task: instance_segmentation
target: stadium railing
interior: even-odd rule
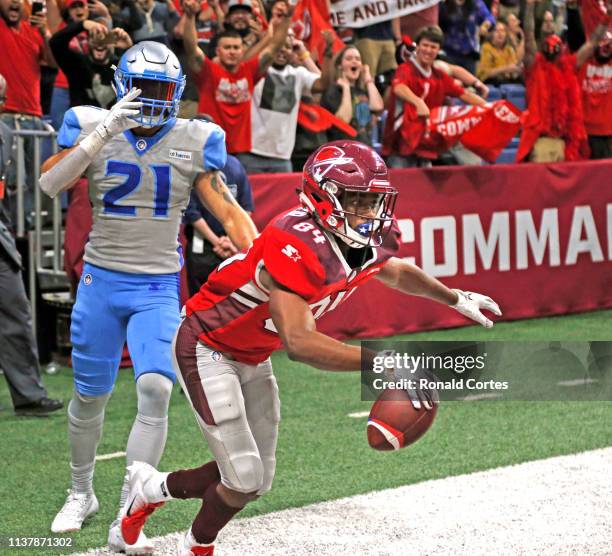
[[[13,132],[16,160],[16,180],[15,187],[16,209],[15,213],[16,237],[28,239],[28,265],[27,274],[32,314],[32,324],[35,335],[37,330],[38,292],[43,293],[43,300],[46,293],[69,290],[69,283],[63,267],[63,217],[60,195],[48,202],[42,198],[44,194],[38,186],[41,165],[48,156],[57,152],[56,131],[50,130],[17,130]],[[27,176],[33,184],[33,204],[31,218],[31,229],[28,230],[25,198],[27,189]],[[26,140],[32,141],[32,166],[26,169]],[[49,206],[48,212],[42,205]]]

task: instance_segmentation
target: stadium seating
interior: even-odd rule
[[[501,89],[493,85],[489,85],[489,94],[486,100],[490,102],[503,99],[502,98],[502,93]]]
[[[500,90],[502,97],[506,99],[516,106],[519,110],[524,111],[526,108],[526,103],[525,86],[518,84],[503,84],[500,86]]]
[[[496,161],[495,164],[511,164],[515,162],[516,154],[518,149],[510,143],[507,147],[503,149]],[[516,138],[513,138],[513,142]]]

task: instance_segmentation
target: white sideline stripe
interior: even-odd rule
[[[370,412],[368,411],[364,411],[360,412],[349,413],[347,416],[347,417],[352,418],[359,418],[368,417]]]
[[[609,471],[612,466],[612,447],[573,455],[563,456],[459,476],[452,477],[295,508],[231,522],[220,535],[217,548],[220,556],[300,556],[312,554],[324,556],[374,556],[467,555],[471,556],[560,555],[609,555],[612,544],[612,485],[609,480]],[[183,532],[156,538],[156,555],[174,555],[175,545]],[[94,549],[78,556],[99,556],[113,554],[106,549]],[[159,512],[168,512],[177,501],[168,504]]]
[[[121,457],[126,456],[126,452],[116,452],[112,453],[106,454],[96,456],[95,461],[109,460]]]
[[[598,379],[588,378],[577,379],[557,382],[557,386],[563,386],[567,387],[580,386],[590,384],[598,383]]]

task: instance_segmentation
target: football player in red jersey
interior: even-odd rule
[[[346,371],[361,369],[361,349],[317,332],[316,319],[334,309],[371,276],[407,294],[423,296],[452,307],[488,328],[494,324],[480,312],[482,308],[501,315],[496,302],[479,294],[450,289],[415,266],[395,257],[399,244],[399,231],[392,216],[397,190],[390,184],[386,164],[372,148],[348,139],[324,145],[312,154],[304,167],[302,188],[299,194],[302,207],[282,214],[269,224],[248,249],[224,261],[186,305],[186,315],[177,332],[173,348],[179,378],[215,459],[196,469],[162,473],[143,463],[135,463],[129,468],[131,487],[122,524],[125,541],[136,539],[149,514],[170,498],[201,498],[204,504],[179,546],[180,555],[211,554],[217,533],[248,503],[270,490],[275,470],[275,453],[280,412],[278,390],[269,357],[273,351],[285,347],[290,358],[325,370]]]

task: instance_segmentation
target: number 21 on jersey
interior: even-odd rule
[[[167,217],[171,188],[171,169],[169,164],[150,165],[144,170],[137,164],[123,161],[109,160],[107,163],[105,177],[113,175],[125,176],[125,180],[105,193],[103,197],[104,213],[109,214],[127,216],[136,216],[136,205],[118,204],[119,200],[126,199],[136,191],[141,184],[144,172],[151,171],[154,185],[154,200],[153,217]]]

